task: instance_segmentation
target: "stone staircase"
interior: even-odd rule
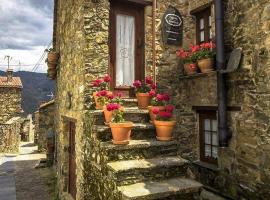
[[[103,111],[94,111],[95,119],[95,124],[94,128],[95,136],[99,144],[100,152],[102,152],[100,158],[100,163],[106,166],[107,177],[114,181],[120,199],[127,200],[170,199],[185,199],[183,200],[193,199],[200,194],[202,186],[201,184],[193,180],[187,178],[187,171],[189,164],[189,162],[177,155],[177,147],[178,143],[175,141],[156,141],[155,127],[149,123],[149,115],[147,110],[141,110],[136,107],[136,100],[132,99],[125,100],[125,120],[134,122],[135,126],[132,131],[132,139],[129,145],[113,145],[111,141],[112,139],[110,128],[104,125]]]

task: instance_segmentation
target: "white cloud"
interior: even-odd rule
[[[18,59],[23,64],[35,64],[43,53],[44,49],[52,39],[53,19],[53,5],[52,0],[0,0],[0,65],[0,69],[4,69],[3,62],[3,58],[5,55],[9,55],[13,57],[13,64],[18,64]],[[30,70],[35,66],[22,66],[20,70]],[[44,67],[39,67],[39,71],[45,72]],[[19,66],[14,68],[18,70]]]

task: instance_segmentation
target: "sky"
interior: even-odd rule
[[[53,18],[53,0],[0,0],[0,70],[7,70],[7,59],[4,59],[7,54],[12,57],[10,66],[16,71],[31,71],[38,62],[44,51],[48,45],[52,42]],[[35,72],[46,72],[46,64],[43,59]]]

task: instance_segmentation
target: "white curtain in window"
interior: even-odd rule
[[[135,18],[132,16],[118,14],[116,18],[117,23],[116,26],[116,81],[116,86],[131,86],[134,81],[135,77],[135,22]]]

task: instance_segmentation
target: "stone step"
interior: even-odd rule
[[[166,200],[164,199],[178,200],[182,199],[185,200],[194,199],[193,196],[198,194],[202,188],[202,184],[193,180],[189,179],[181,178],[173,178],[171,179],[167,179],[160,181],[154,181],[142,182],[130,185],[123,186],[119,186],[118,189],[121,193],[123,198],[123,200],[148,200],[159,199]]]
[[[108,163],[107,166],[110,172],[110,176],[117,182],[117,185],[123,185],[132,184],[144,181],[157,180],[162,180],[167,178],[178,177],[186,177],[187,170],[188,166],[188,161],[178,156],[171,156],[169,157],[159,157],[148,159],[127,160],[112,162]]]
[[[137,107],[138,103],[137,105],[137,99],[135,98],[121,98],[123,99],[123,103],[124,107]]]
[[[148,110],[144,109],[139,109],[136,107],[125,107],[125,110],[124,117],[126,121],[131,121],[135,123],[148,123],[150,119]],[[95,124],[98,125],[104,125],[104,115],[102,110],[96,110],[92,112],[94,116],[95,120]]]
[[[105,153],[107,158],[108,158],[108,161],[129,160],[136,159],[147,159],[152,158],[158,156],[176,156],[177,152],[177,145],[178,145],[177,141],[158,141],[154,139],[150,140],[131,140],[129,144],[127,145],[115,145],[111,143],[113,142],[101,142],[101,147]]]
[[[134,127],[133,127],[131,136],[132,140],[141,139],[145,139],[156,138],[156,133],[154,125],[153,125],[149,123],[134,123]],[[97,138],[102,141],[110,141],[112,140],[112,136],[110,127],[105,125],[95,125],[94,127],[94,131],[96,135]]]

